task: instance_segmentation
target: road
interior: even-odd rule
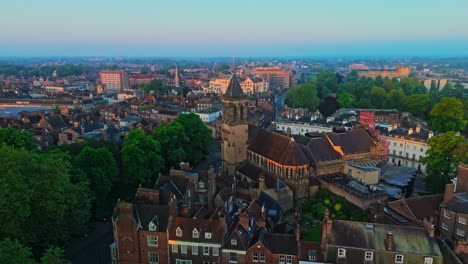
[[[283,94],[278,96],[275,99],[275,119],[277,120],[279,118],[280,114],[284,107],[284,105],[285,95]]]

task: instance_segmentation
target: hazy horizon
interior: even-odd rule
[[[298,0],[289,2],[270,0],[224,2],[213,0],[196,1],[184,0],[168,1],[142,0],[134,2],[119,0],[105,0],[97,1],[85,0],[73,2],[54,0],[37,1],[27,0],[4,2],[0,21],[0,56],[103,56],[166,57],[267,57],[290,56],[305,57],[338,56],[468,56],[468,21],[465,17],[468,1],[462,0],[417,0],[411,1],[395,0],[390,3],[370,0],[347,1],[343,0],[325,1]]]

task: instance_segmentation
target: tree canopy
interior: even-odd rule
[[[316,111],[319,103],[319,99],[317,96],[317,90],[314,82],[309,82],[304,84],[290,88],[286,95],[285,102],[289,107],[298,108],[306,108],[312,112]]]
[[[426,171],[427,175],[426,180],[426,188],[431,193],[442,193],[447,183],[456,176],[456,172],[459,162],[468,162],[468,158],[465,151],[468,146],[461,136],[456,136],[455,132],[451,131],[429,139],[428,144],[430,148],[426,153],[426,156],[422,160],[426,167]]]
[[[122,152],[122,158],[126,179],[133,184],[142,184],[148,186],[154,183],[164,165],[164,161],[161,155],[161,146],[159,142],[151,137],[146,135],[140,129],[136,129],[129,132],[125,139],[121,152]]]
[[[154,138],[160,142],[161,146],[161,153],[164,158],[164,162],[165,172],[172,168],[178,168],[180,161],[187,161],[188,156],[185,147],[189,142],[189,138],[186,136],[184,126],[179,122],[172,122],[168,124],[158,127],[154,132]]]
[[[112,187],[113,182],[118,173],[116,162],[111,152],[106,148],[100,148],[96,149],[86,146],[73,160],[73,165],[76,169],[84,173],[77,173],[79,175],[85,176],[77,180],[87,185],[93,192],[95,198],[96,212],[96,216],[101,216],[103,211],[104,213],[108,205],[105,203],[107,195],[108,195]]]
[[[21,131],[17,129],[10,127],[7,128],[0,128],[0,146],[2,143],[11,146],[12,146],[16,148],[23,148],[27,150],[36,150],[39,148],[38,147],[32,140],[33,133],[26,131]]]
[[[0,237],[7,237],[18,240],[26,245],[30,246],[36,251],[41,251],[49,245],[63,245],[73,236],[81,233],[86,227],[86,223],[90,216],[91,199],[87,187],[80,184],[73,184],[70,180],[69,171],[71,166],[68,155],[58,151],[43,153],[30,152],[24,149],[16,149],[5,145],[0,147],[0,176],[0,223]]]
[[[194,165],[199,163],[207,152],[212,142],[211,130],[202,122],[198,115],[192,113],[188,114],[182,114],[177,118],[175,122],[181,123],[185,130],[185,134],[189,139],[189,141],[185,148],[186,153],[189,153],[187,161]]]
[[[451,97],[442,98],[441,102],[435,105],[430,114],[429,126],[435,131],[442,133],[449,131],[461,131],[465,129],[467,121],[464,119],[465,115],[463,102],[455,98]]]

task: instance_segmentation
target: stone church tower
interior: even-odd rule
[[[222,143],[221,147],[222,155],[222,164],[223,172],[230,176],[234,176],[236,166],[247,159],[247,154],[246,156],[248,140],[248,125],[247,121],[248,105],[247,96],[244,94],[237,77],[233,75],[230,80],[230,82],[225,94],[221,96],[223,114],[222,125]]]

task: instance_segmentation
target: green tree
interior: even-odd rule
[[[334,93],[337,92],[338,86],[336,75],[332,70],[327,70],[318,74],[315,81],[317,89],[317,94],[319,98],[323,99],[327,97],[330,93],[330,92]]]
[[[31,249],[22,245],[19,241],[7,238],[1,241],[0,242],[0,263],[5,264],[35,264],[32,256]]]
[[[32,247],[37,254],[50,244],[57,245],[64,245],[74,235],[78,234],[84,230],[90,215],[90,202],[87,190],[83,186],[71,183],[69,172],[71,165],[67,155],[57,150],[41,154],[21,149],[16,149],[3,145],[0,149],[0,173],[1,177],[0,184],[0,229],[0,237],[8,237],[18,240],[28,246]]]
[[[122,158],[126,179],[130,182],[136,184],[143,184],[146,186],[152,186],[157,178],[159,173],[163,167],[164,161],[161,155],[161,146],[159,142],[151,137],[146,135],[140,129],[136,129],[129,132],[125,139],[122,149]]]
[[[429,139],[428,144],[430,148],[426,153],[426,157],[421,160],[426,166],[426,171],[427,175],[426,180],[426,188],[431,193],[442,193],[445,187],[445,184],[450,183],[450,180],[454,178],[457,170],[457,166],[459,162],[467,162],[466,154],[461,153],[461,149],[467,148],[461,136],[456,136],[455,132],[451,131]],[[458,155],[463,154],[462,157]]]
[[[222,72],[229,69],[231,67],[228,64],[224,63],[218,63],[214,65],[213,70],[218,73]]]
[[[443,97],[440,103],[436,104],[433,108],[431,112],[431,116],[429,122],[429,126],[435,131],[442,133],[449,131],[461,131],[465,129],[467,121],[464,118],[464,106],[463,102],[455,98],[451,97]]]
[[[330,116],[337,111],[340,107],[340,105],[336,98],[332,96],[327,96],[324,101],[320,104],[318,109],[322,115],[326,117]]]
[[[417,94],[406,97],[405,102],[405,110],[409,112],[413,115],[422,119],[427,121],[429,113],[431,105],[430,96],[427,94]]]
[[[339,94],[338,98],[339,104],[344,108],[349,108],[351,107],[353,103],[355,98],[352,94],[345,91],[343,91]]]
[[[459,82],[458,82],[454,85],[454,89],[453,91],[454,97],[458,98],[459,99],[463,99],[464,97],[465,89],[463,85]]]
[[[202,122],[198,115],[191,113],[189,114],[182,114],[177,118],[175,122],[182,124],[186,135],[189,139],[189,144],[186,145],[185,149],[185,153],[187,153],[188,162],[191,164],[198,164],[202,159],[205,153],[207,153],[210,146],[212,142],[211,130]]]
[[[153,91],[161,95],[166,94],[168,94],[169,90],[165,82],[159,79],[155,79],[151,81],[149,85],[149,90]]]
[[[352,70],[347,76],[346,78],[347,82],[357,81],[359,78],[358,72],[356,70]]]
[[[188,161],[187,156],[185,150],[190,143],[190,139],[186,136],[184,126],[179,122],[172,122],[168,124],[158,127],[154,132],[154,138],[160,142],[161,146],[161,151],[163,158],[164,156],[165,172],[172,168],[178,168],[180,162]]]
[[[387,92],[391,91],[394,87],[394,85],[392,81],[393,80],[386,78],[388,79],[385,79],[383,86],[385,88],[386,92]]]
[[[319,102],[317,95],[317,90],[315,84],[312,82],[308,82],[301,85],[293,87],[289,89],[286,95],[285,102],[289,107],[298,108],[306,108],[313,113],[317,109]]]
[[[17,148],[23,148],[27,150],[36,150],[39,148],[38,147],[32,140],[33,133],[26,131],[21,131],[17,129],[10,127],[6,128],[0,128],[0,144],[4,144]]]
[[[389,92],[386,96],[386,101],[385,106],[386,108],[402,110],[404,106],[405,94],[401,88],[399,89],[394,89]]]
[[[73,164],[75,168],[83,171],[85,178],[80,181],[87,184],[93,192],[95,198],[96,210],[96,216],[103,216],[107,206],[106,199],[112,187],[112,183],[117,175],[118,171],[115,159],[111,152],[106,148],[102,148],[94,149],[88,146],[87,145],[73,161]]]
[[[449,82],[447,82],[444,86],[440,92],[440,94],[444,97],[449,97],[453,96],[453,85]]]
[[[386,97],[386,93],[385,89],[375,86],[371,89],[371,95],[370,99],[372,104],[375,108],[383,108],[385,103]]]
[[[63,251],[61,248],[51,246],[53,247],[49,247],[44,253],[40,260],[40,264],[64,264],[69,262],[67,261],[62,260],[63,255]]]

